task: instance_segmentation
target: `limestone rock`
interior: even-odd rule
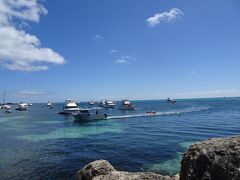
[[[178,180],[178,178],[177,176],[172,178],[169,176],[164,176],[159,174],[147,172],[148,173],[139,172],[133,173],[120,171],[116,171],[110,164],[108,161],[104,160],[97,160],[85,166],[84,168],[77,172],[77,179],[80,180]]]
[[[240,137],[231,137],[229,138],[215,138],[195,144],[190,146],[188,150],[184,155],[182,159],[181,166],[180,179],[183,180],[240,180]]]

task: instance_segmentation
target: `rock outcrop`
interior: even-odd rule
[[[184,155],[182,159],[181,166],[180,179],[183,180],[240,180],[240,137],[232,137],[228,138],[215,138],[199,143],[190,146],[188,150]]]
[[[77,179],[80,180],[178,180],[179,178],[179,176],[177,175],[173,177],[160,175],[161,174],[151,173],[147,173],[139,172],[133,173],[120,171],[116,171],[110,164],[108,161],[104,160],[97,160],[85,166],[84,168],[77,172]]]
[[[173,177],[168,176],[164,176],[159,174],[147,172],[137,172],[135,173],[119,171],[115,170],[113,166],[105,160],[98,160],[91,163],[85,166],[84,168],[77,172],[77,179],[80,180],[240,180],[240,135],[239,137],[221,138],[215,138],[199,143],[191,145],[186,153],[184,153],[181,163],[181,167],[180,176],[176,175]]]

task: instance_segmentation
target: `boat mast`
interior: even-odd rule
[[[5,94],[6,96],[5,88],[4,91],[3,103],[5,106],[5,101],[6,99]]]

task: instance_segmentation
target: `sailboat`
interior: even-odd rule
[[[5,110],[5,113],[10,113],[11,111],[10,112],[11,106],[7,104],[6,103],[6,93],[4,89],[3,99],[3,103],[1,107],[1,109]]]

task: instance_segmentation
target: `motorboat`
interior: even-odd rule
[[[28,110],[28,104],[23,102],[20,102],[17,106],[15,110],[21,111],[25,111]]]
[[[89,105],[94,105],[96,103],[93,101],[89,101]]]
[[[63,108],[63,111],[59,112],[59,114],[71,115],[80,111],[81,110],[78,106],[78,104],[77,106],[78,102],[72,99],[67,99],[65,102],[65,104]]]
[[[124,100],[122,100],[121,105],[120,104],[119,110],[134,110],[135,106],[133,103],[126,99]]]
[[[102,101],[99,101],[98,106],[100,107],[104,107],[106,103],[104,100],[100,100]]]
[[[1,109],[6,110],[10,110],[11,108],[11,106],[7,104],[3,104],[1,107]]]
[[[3,103],[0,108],[1,109],[5,110],[6,111],[10,110],[11,108],[11,106],[4,102],[6,102],[6,93],[4,89],[3,99]]]
[[[32,103],[27,104],[30,106],[32,106]]]
[[[52,108],[53,106],[53,105],[49,100],[48,103],[46,105],[47,107]]]
[[[115,102],[111,100],[107,100],[105,103],[104,107],[107,108],[114,108],[115,104]]]
[[[174,99],[168,98],[167,101],[168,103],[172,103],[172,104],[176,103],[176,100]]]
[[[104,114],[99,111],[99,109],[94,108],[92,109],[81,109],[78,113],[74,114],[73,115],[73,116],[75,120],[75,121],[82,122],[91,121],[98,120],[102,120],[107,119],[107,114]]]
[[[150,111],[146,112],[146,114],[152,116],[152,115],[156,115],[156,112],[154,111]]]

